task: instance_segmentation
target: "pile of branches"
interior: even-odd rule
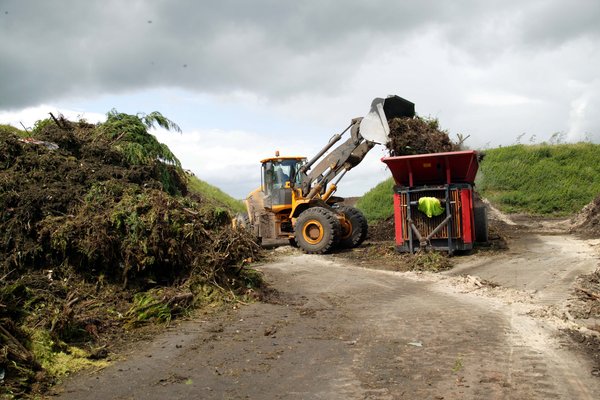
[[[572,306],[571,314],[577,318],[590,319],[596,319],[600,318],[600,269],[597,269],[595,272],[578,277],[576,286],[574,290],[579,300],[579,303],[575,302]],[[600,332],[600,325],[596,325],[594,329]]]
[[[383,241],[391,241],[395,239],[395,223],[393,215],[387,218],[369,226],[369,230],[368,237],[369,240],[378,242]]]
[[[390,155],[395,156],[434,153],[454,151],[459,150],[461,144],[456,144],[451,141],[447,131],[441,130],[436,119],[427,119],[418,117],[412,118],[394,118],[388,121],[390,132],[390,140],[387,145]]]
[[[105,123],[97,125],[55,118],[39,122],[29,138],[25,139],[11,133],[0,132],[0,291],[0,368],[5,392],[18,397],[45,379],[42,366],[32,350],[31,332],[41,329],[49,335],[54,347],[85,343],[90,349],[127,322],[127,311],[134,306],[136,293],[168,287],[178,288],[153,296],[153,307],[165,305],[169,313],[196,302],[196,293],[203,294],[210,287],[242,292],[248,289],[241,266],[247,258],[256,258],[259,248],[247,232],[231,230],[229,212],[213,206],[197,195],[187,195],[186,178],[176,157],[147,130],[155,123],[168,128],[177,127],[157,113],[139,117],[112,111]]]
[[[593,237],[600,237],[600,195],[587,205],[576,215],[572,221],[574,225],[571,230],[574,232],[586,234]]]

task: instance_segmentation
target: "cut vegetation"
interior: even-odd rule
[[[452,142],[447,131],[441,129],[437,119],[424,118],[419,116],[412,118],[394,118],[388,121],[390,132],[390,139],[387,146],[391,156],[411,155],[418,154],[437,153],[454,151],[459,149],[460,145]]]
[[[195,307],[212,303],[237,301],[238,296],[251,296],[260,283],[260,276],[243,266],[257,257],[258,247],[247,233],[230,229],[230,217],[237,208],[237,202],[199,180],[188,181],[176,157],[147,130],[156,125],[175,131],[178,127],[160,114],[130,115],[111,111],[106,122],[98,125],[55,118],[38,122],[32,133],[1,127],[0,132],[0,302],[0,395],[21,398],[41,391],[61,376],[82,366],[96,363],[107,356],[111,344],[129,330],[149,322],[165,323]]]

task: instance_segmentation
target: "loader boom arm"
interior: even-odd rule
[[[332,184],[326,193],[326,197],[331,195],[336,190],[336,185],[346,172],[357,166],[377,143],[384,144],[388,141],[389,129],[387,120],[397,117],[414,117],[414,103],[397,96],[391,96],[385,99],[379,98],[373,99],[370,112],[363,118],[355,118],[347,128],[339,134],[334,135],[326,145],[306,164],[299,170],[301,185],[302,196],[309,200],[325,191],[330,183]],[[350,137],[326,156],[322,158],[325,153],[336,144],[349,129]]]
[[[310,161],[298,172],[301,174],[301,188],[303,196],[310,199],[323,190],[337,177],[348,171],[360,163],[375,144],[376,143],[367,141],[360,135],[359,128],[361,117],[352,121],[350,128],[350,137],[317,163],[317,162],[323,155],[333,144],[341,139],[341,137],[347,130],[338,135],[334,136],[326,146]]]

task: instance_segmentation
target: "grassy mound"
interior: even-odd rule
[[[513,213],[520,212],[538,215],[568,215],[576,212],[595,198],[600,192],[600,145],[587,143],[551,145],[546,144],[534,145],[517,145],[488,150],[481,165],[477,186],[482,195],[499,207],[502,211]]]
[[[204,198],[213,201],[215,204],[228,209],[235,213],[246,212],[246,208],[243,202],[230,196],[218,188],[207,183],[194,176],[190,176],[188,182],[188,190],[193,193],[199,194]]]
[[[366,193],[357,201],[356,205],[364,214],[370,224],[385,220],[394,214],[393,207],[393,192],[394,182],[392,178],[389,178],[380,183]]]
[[[247,259],[255,257],[259,248],[248,234],[230,229],[230,213],[226,206],[215,207],[215,202],[188,190],[188,183],[176,157],[147,130],[154,124],[173,129],[177,127],[158,113],[136,116],[111,111],[105,124],[96,125],[59,119],[39,121],[31,134],[35,137],[23,139],[27,134],[6,130],[0,131],[0,280],[0,371],[4,376],[0,394],[20,398],[39,391],[65,373],[105,357],[110,344],[127,330],[149,321],[166,322],[196,306],[212,301],[235,300],[232,296],[249,294],[261,281],[253,271],[242,268]]]

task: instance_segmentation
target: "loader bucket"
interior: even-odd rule
[[[389,140],[389,131],[388,120],[395,118],[411,118],[415,116],[414,103],[397,96],[391,96],[385,99],[379,98],[375,98],[372,102],[370,111],[363,119],[360,124],[360,132],[363,138],[369,141],[385,145]]]
[[[411,102],[398,96],[393,95],[385,99],[383,107],[387,120],[395,118],[413,118],[415,115],[415,105]]]

